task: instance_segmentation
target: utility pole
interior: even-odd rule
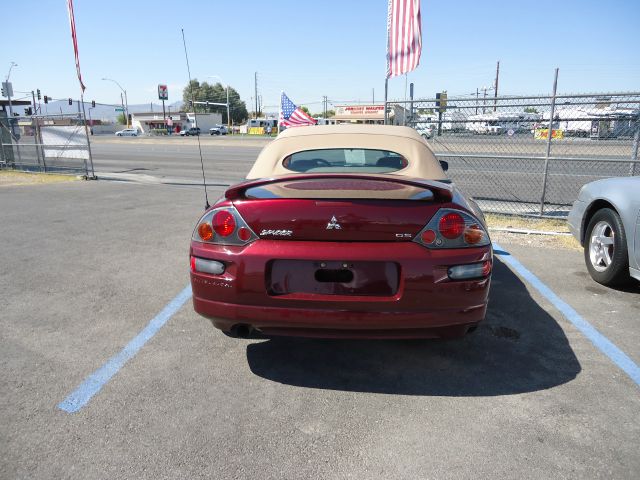
[[[475,112],[476,116],[478,114],[478,110],[479,94],[479,88],[476,88],[476,103]]]
[[[499,78],[499,73],[500,61],[497,61],[496,75],[495,79],[495,83],[494,88],[495,86],[494,99],[494,112],[496,111],[497,107],[498,88]]]
[[[32,89],[31,93],[32,95],[33,107],[33,111],[34,115],[37,115],[37,111],[35,95],[34,91]]]
[[[257,83],[257,72],[255,72],[254,75],[254,80],[255,100],[255,118],[258,118],[258,102]]]
[[[484,92],[483,99],[483,112],[482,112],[484,115],[485,111],[486,102],[487,92],[488,88],[487,87],[483,87],[483,94]]]
[[[227,110],[227,126],[229,130],[231,127],[230,111],[229,96],[229,84],[226,85],[227,101],[227,106],[226,104]]]
[[[375,88],[372,88],[372,104],[375,104]]]
[[[122,91],[121,93],[121,103],[123,111],[123,115],[125,116],[125,120],[126,128],[128,128],[128,116],[125,109],[125,106]]]

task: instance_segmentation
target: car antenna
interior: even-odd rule
[[[189,81],[189,88],[191,100],[194,110],[194,115],[195,125],[198,126],[197,115],[197,110],[196,108],[193,90],[193,86],[191,78],[190,69],[184,32],[184,29],[181,29],[186,61]],[[200,140],[200,134],[196,135],[197,139],[201,164],[203,181],[203,185],[205,194],[205,210],[209,209],[210,205],[208,199],[207,189],[203,159]]]

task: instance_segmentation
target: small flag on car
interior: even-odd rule
[[[318,122],[306,113],[299,107],[296,106],[287,96],[283,91],[281,97],[281,106],[279,118],[279,125],[282,127],[292,127],[301,126],[314,125]]]

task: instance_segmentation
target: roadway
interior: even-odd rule
[[[92,136],[92,150],[95,170],[99,177],[150,183],[194,183],[202,181],[199,147],[201,151],[208,184],[225,186],[243,180],[261,149],[271,140],[265,138],[200,136],[200,148],[196,138],[145,138],[121,138]],[[530,135],[499,136],[450,135],[431,139],[430,143],[440,159],[449,161],[449,175],[462,189],[480,200],[487,211],[537,213],[544,181],[545,161],[541,158],[529,158],[544,156],[545,142],[533,140]],[[571,138],[553,145],[552,156],[565,156],[573,158],[549,161],[545,200],[551,210],[565,213],[576,197],[582,185],[600,178],[629,175],[635,168],[631,161],[631,140],[594,141],[589,139]],[[635,172],[640,174],[640,165],[636,164]],[[28,149],[23,148],[23,159]]]

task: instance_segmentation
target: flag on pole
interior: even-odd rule
[[[422,48],[421,27],[420,0],[388,0],[387,37],[387,78],[404,74],[413,70],[418,67]]]
[[[288,98],[284,92],[281,93],[281,105],[279,117],[279,126],[290,127],[314,125],[318,122],[297,106]]]
[[[67,0],[68,12],[73,44],[75,59],[77,74],[82,92],[85,90],[85,86],[82,80],[79,59],[79,54],[78,50],[76,30],[73,6],[73,0]]]

